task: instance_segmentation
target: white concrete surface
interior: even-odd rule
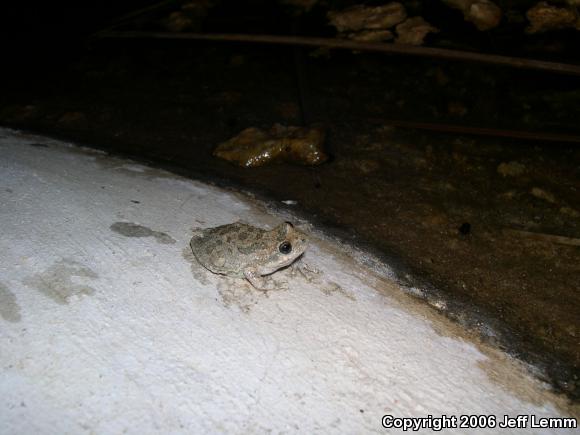
[[[277,277],[289,280],[289,290],[261,294],[243,282],[215,276],[196,268],[187,247],[192,228],[218,225],[241,219],[259,226],[271,226],[282,220],[249,199],[204,184],[45,138],[0,128],[0,434],[21,434],[342,433],[403,433],[398,429],[383,429],[382,416],[417,417],[467,414],[509,416],[563,417],[579,413],[529,375],[521,365],[497,351],[471,341],[432,309],[413,301],[392,282],[354,262],[344,248],[323,239],[315,240],[304,260],[322,271],[314,283],[285,271]],[[579,433],[575,430],[531,428],[522,429],[447,430],[443,433]]]

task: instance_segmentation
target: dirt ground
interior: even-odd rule
[[[525,141],[444,134],[392,127],[388,119],[440,122],[535,131],[578,133],[579,79],[465,64],[365,54],[331,53],[329,57],[311,57],[308,50],[302,51],[302,81],[298,80],[294,49],[176,42],[109,41],[96,43],[91,49],[63,66],[39,66],[22,79],[10,78],[0,98],[0,124],[56,135],[126,155],[137,156],[187,172],[262,193],[274,200],[296,200],[296,208],[314,219],[396,260],[402,278],[411,273],[434,285],[449,303],[449,315],[475,328],[512,353],[539,366],[555,388],[577,400],[580,395],[580,247],[536,238],[529,232],[563,236],[577,242],[580,237],[580,144]],[[275,123],[298,125],[319,123],[326,128],[331,161],[315,168],[286,164],[244,170],[211,157],[213,147],[250,126],[268,128]]]

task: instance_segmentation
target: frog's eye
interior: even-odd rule
[[[292,246],[290,242],[286,241],[283,241],[279,246],[279,251],[283,254],[287,254],[291,253],[292,249]]]

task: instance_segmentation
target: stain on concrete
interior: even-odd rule
[[[33,147],[42,148],[48,148],[49,146],[48,144],[42,143],[30,143],[29,145]]]
[[[208,275],[210,272],[198,263],[193,254],[191,249],[188,244],[188,246],[182,250],[182,256],[190,265],[192,275],[194,279],[203,285],[209,285],[210,283]]]
[[[70,151],[81,155],[94,157],[94,160],[97,165],[104,170],[112,170],[116,172],[121,172],[127,175],[135,177],[141,177],[144,179],[155,179],[159,178],[170,179],[177,179],[181,178],[164,170],[157,168],[145,166],[135,162],[128,162],[127,160],[108,155],[107,153],[98,150],[87,148],[73,147]]]
[[[8,193],[13,193],[13,190],[9,188],[8,188],[4,190]]]
[[[95,289],[87,285],[79,284],[73,282],[73,277],[95,279],[99,277],[94,271],[80,263],[72,260],[61,260],[53,265],[43,272],[34,275],[24,280],[24,284],[35,288],[58,304],[65,305],[69,303],[70,298],[76,295],[91,295],[95,293]]]
[[[338,284],[334,282],[329,282],[321,287],[320,288],[321,292],[329,297],[335,293],[339,294],[351,300],[356,300],[355,296],[350,292],[346,290]]]
[[[529,367],[517,361],[512,360],[512,357],[499,350],[480,344],[477,348],[486,354],[487,358],[477,361],[477,366],[487,375],[488,379],[502,389],[519,398],[521,401],[526,402],[538,407],[542,407],[548,404],[555,406],[561,414],[576,418],[580,418],[580,408],[561,394],[554,394],[554,392],[547,389],[543,381],[534,378],[532,373],[529,372]]]
[[[165,233],[151,230],[150,228],[137,224],[129,222],[114,222],[110,227],[111,230],[126,237],[151,237],[155,238],[158,243],[165,244],[175,244],[176,242],[172,237]]]
[[[237,306],[243,313],[248,314],[251,310],[253,306],[259,303],[260,298],[268,297],[267,292],[260,292],[252,288],[250,284],[239,279],[228,277],[221,277],[217,287],[218,292],[224,306],[228,308],[232,306]]]
[[[0,282],[0,317],[9,322],[15,323],[21,321],[20,309],[15,296],[10,290],[7,286]]]
[[[260,292],[256,290],[243,278],[235,278],[214,274],[206,269],[198,263],[193,254],[189,246],[182,250],[182,257],[191,265],[191,272],[194,279],[203,285],[209,285],[214,282],[223,305],[228,308],[236,306],[244,313],[249,313],[254,305],[258,304],[260,299],[268,296],[266,292]],[[215,281],[210,278],[216,277]]]

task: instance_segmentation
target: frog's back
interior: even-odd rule
[[[251,247],[256,241],[261,239],[265,231],[241,222],[234,223],[212,228],[203,229],[196,232],[191,240],[190,244],[193,253],[200,264],[211,271],[215,273],[223,274],[233,276],[242,276],[245,268],[252,259],[251,252]]]

